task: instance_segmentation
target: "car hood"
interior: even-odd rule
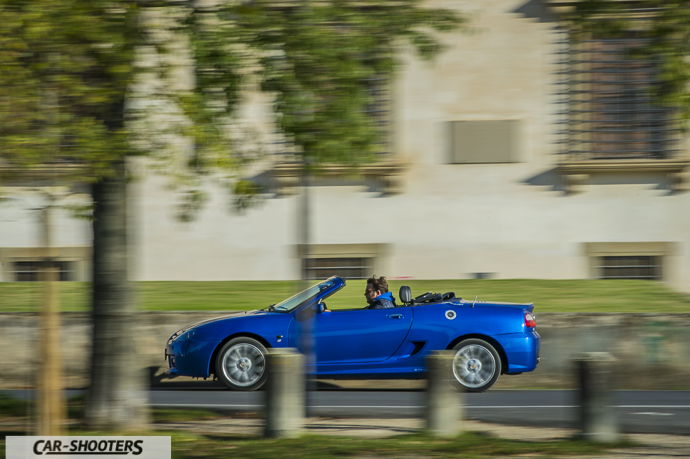
[[[200,321],[184,327],[173,334],[170,338],[172,340],[190,330],[199,328],[200,327],[209,324],[229,319],[235,319],[249,316],[250,315],[263,315],[267,313],[265,311],[257,310],[253,310],[251,311],[245,311],[233,313],[208,319]]]

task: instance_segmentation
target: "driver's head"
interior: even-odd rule
[[[387,282],[386,277],[378,277],[374,274],[371,278],[367,279],[367,285],[364,294],[368,304],[372,304],[373,300],[382,294],[388,292],[388,286]]]

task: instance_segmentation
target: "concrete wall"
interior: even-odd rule
[[[585,351],[609,351],[619,359],[615,367],[618,377],[617,388],[629,389],[690,389],[690,314],[579,314],[543,313],[538,316],[538,330],[542,337],[541,364],[535,372],[514,376],[502,376],[496,388],[531,388],[535,387],[568,388],[574,386],[570,361],[574,354]],[[38,369],[37,353],[38,343],[37,315],[33,313],[0,313],[0,348],[4,349],[0,377],[0,389],[34,387],[34,374]],[[141,365],[152,368],[153,373],[160,374],[167,365],[163,358],[165,342],[169,336],[183,326],[215,316],[216,313],[156,313],[140,313],[137,326],[139,330],[137,340]],[[67,386],[74,388],[83,387],[88,384],[88,366],[91,328],[88,313],[63,313],[63,352]]]

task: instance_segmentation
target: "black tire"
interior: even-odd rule
[[[245,337],[237,337],[224,344],[217,355],[215,364],[216,376],[232,390],[245,391],[251,391],[256,390],[263,386],[267,378],[266,365],[266,349],[261,343],[254,339]]]
[[[455,354],[452,367],[453,374],[456,384],[462,387],[466,392],[482,392],[487,390],[495,384],[501,374],[502,364],[500,356],[494,347],[490,344],[480,339],[468,339],[462,341],[453,347]]]

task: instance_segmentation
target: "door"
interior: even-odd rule
[[[321,312],[314,315],[313,333],[317,364],[327,364],[376,362],[386,360],[394,354],[403,342],[412,324],[412,307],[407,307],[366,310],[365,309]],[[299,340],[300,328],[300,323],[294,320],[290,324],[289,341],[291,346],[295,346]]]

